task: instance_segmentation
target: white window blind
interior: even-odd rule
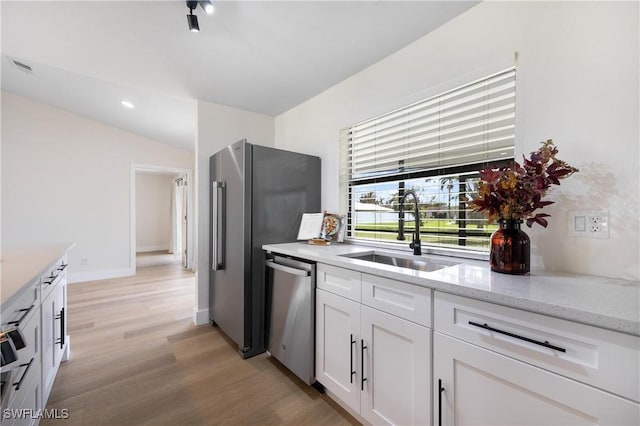
[[[419,170],[437,169],[448,166],[479,163],[513,156],[515,125],[515,69],[509,69],[458,88],[350,127],[347,132],[348,142],[347,164],[352,182],[377,176],[385,176]]]
[[[412,189],[418,194],[421,225],[422,243],[444,246],[461,246],[473,250],[487,250],[489,237],[493,229],[482,215],[471,211],[464,201],[465,196],[472,195],[477,189],[478,171],[490,164],[504,164],[514,157],[515,125],[516,68],[510,68],[416,103],[348,127],[341,132],[341,184],[344,210],[348,212],[348,238],[407,245],[397,240],[398,220],[398,199],[405,190]],[[406,213],[405,228],[411,228],[410,213]]]

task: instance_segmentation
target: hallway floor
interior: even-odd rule
[[[172,265],[181,263],[181,255],[169,253],[168,251],[164,250],[165,251],[141,252],[136,254],[136,267],[138,268],[151,266]]]
[[[42,419],[40,425],[125,425],[302,424],[325,425],[358,424],[353,418],[326,396],[305,385],[266,353],[243,361],[220,330],[209,325],[193,326],[192,313],[195,296],[195,275],[175,263],[166,265],[139,267],[138,276],[73,284],[68,285],[68,328],[70,335],[71,359],[61,365],[48,404],[47,409],[68,409],[69,418],[65,420]]]

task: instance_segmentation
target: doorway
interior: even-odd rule
[[[133,164],[131,168],[131,199],[130,203],[131,243],[130,265],[135,275],[137,267],[156,266],[163,264],[180,264],[185,268],[193,270],[192,205],[193,191],[191,183],[192,175],[191,170],[159,166]]]

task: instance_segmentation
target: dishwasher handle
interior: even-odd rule
[[[304,277],[307,277],[311,275],[311,271],[304,270],[295,268],[277,263],[270,259],[266,261],[266,266],[270,268],[275,269],[291,274]]]

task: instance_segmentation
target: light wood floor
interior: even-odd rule
[[[69,425],[200,425],[221,424],[313,424],[324,425],[357,424],[355,420],[326,396],[307,386],[286,370],[276,361],[265,354],[243,361],[218,329],[207,325],[197,327],[192,324],[192,309],[194,305],[194,275],[177,265],[141,267],[135,277],[74,284],[68,285],[68,325],[71,347],[71,359],[61,365],[47,407],[51,409],[69,409],[69,418],[65,420],[41,420],[40,425],[60,424]]]
[[[169,253],[168,251],[164,250],[165,251],[142,252],[136,254],[136,268],[151,266],[158,266],[172,264],[181,264],[181,255]]]

